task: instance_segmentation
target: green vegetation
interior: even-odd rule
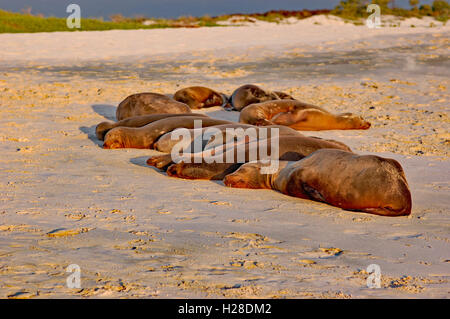
[[[367,0],[342,0],[336,8],[331,11],[331,13],[342,18],[355,21],[363,18],[367,18],[371,13],[366,12],[367,5],[371,3],[378,4],[380,7],[382,15],[391,15],[403,17],[415,17],[420,18],[426,16],[430,16],[440,21],[447,22],[450,10],[450,6],[447,1],[441,0],[434,0],[431,6],[426,4],[420,5],[420,0],[410,0],[409,2],[411,9],[393,7],[393,0],[375,0],[371,1]]]
[[[264,21],[280,23],[284,18],[293,17],[300,19],[308,17],[316,14],[329,13],[331,10],[319,10],[285,11],[281,10],[277,11],[270,11],[265,13],[224,15],[216,17],[205,16],[201,17],[184,16],[175,19],[148,18],[143,16],[130,18],[125,17],[120,14],[115,14],[110,17],[111,21],[104,21],[100,19],[81,19],[81,29],[69,29],[66,24],[66,18],[46,17],[31,14],[31,7],[23,13],[17,13],[5,11],[0,9],[0,33],[40,32],[69,31],[88,31],[101,30],[124,29],[139,29],[172,28],[186,27],[190,28],[221,26],[217,23],[236,16],[240,18],[239,22],[254,21],[249,18],[253,18]]]
[[[125,18],[119,15],[111,16],[112,21],[104,21],[97,19],[81,19],[81,29],[69,29],[66,24],[66,18],[46,17],[38,16],[27,14],[16,13],[0,10],[0,33],[46,32],[63,31],[88,31],[101,30],[124,29],[151,29],[158,28],[183,27],[218,26],[212,18],[204,17],[200,18],[186,17],[181,17],[175,20],[157,19],[148,19],[144,17],[130,18]],[[153,21],[147,25],[143,21]]]

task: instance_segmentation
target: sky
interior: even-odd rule
[[[74,3],[80,5],[82,17],[102,17],[106,19],[113,14],[120,14],[130,17],[138,15],[143,15],[149,17],[174,18],[187,15],[198,16],[207,15],[214,16],[223,14],[238,13],[250,13],[263,12],[275,9],[295,10],[308,9],[333,9],[339,2],[339,0],[68,0],[0,0],[0,8],[6,10],[20,12],[23,8],[31,7],[33,15],[40,13],[48,16],[67,17],[66,8],[69,4]],[[408,7],[408,0],[396,0],[396,6]],[[422,0],[421,3],[428,3],[432,0]]]

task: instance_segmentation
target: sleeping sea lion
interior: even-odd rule
[[[177,114],[163,113],[161,114],[151,114],[132,117],[116,122],[105,121],[98,124],[96,128],[96,135],[99,140],[103,140],[106,133],[113,128],[121,126],[126,127],[141,127],[153,122],[164,118],[184,116],[205,117],[209,117],[205,114],[193,113],[183,113]]]
[[[103,147],[107,149],[124,148],[139,148],[143,149],[152,148],[153,145],[158,138],[168,132],[172,131],[177,128],[185,128],[189,129],[194,128],[195,121],[201,121],[202,127],[224,124],[230,124],[232,122],[205,117],[185,116],[180,116],[161,119],[141,127],[117,127],[110,130],[105,136]]]
[[[203,149],[210,149],[228,143],[233,139],[241,140],[240,136],[227,134],[227,129],[237,129],[242,128],[244,134],[248,132],[247,129],[252,127],[255,131],[255,136],[250,136],[250,134],[243,137],[249,142],[260,137],[260,133],[261,127],[259,127],[247,124],[237,123],[225,124],[199,129],[190,129],[189,132],[190,139],[186,141],[181,137],[173,139],[173,135],[172,132],[176,133],[178,129],[165,134],[158,139],[154,146],[155,149],[161,152],[170,153],[175,145],[181,142],[187,146],[191,145],[191,150],[195,138],[197,137],[202,139]],[[279,136],[291,135],[300,136],[301,134],[295,130],[285,126],[275,125],[263,127],[268,129],[267,138],[271,138],[271,128],[279,128]],[[206,131],[213,127],[216,130],[221,132],[221,138],[205,136]],[[209,137],[205,142],[204,138],[206,138]],[[236,133],[240,133],[237,130]]]
[[[96,128],[96,135],[98,139],[103,140],[106,133],[113,128],[121,126],[126,127],[141,127],[161,119],[173,117],[187,116],[198,117],[210,117],[205,114],[195,113],[183,113],[177,114],[163,113],[159,114],[151,114],[132,117],[116,122],[105,121],[98,124]]]
[[[271,154],[274,143],[273,139],[268,139],[264,141],[259,140],[241,145],[231,145],[231,147],[222,148],[217,152],[213,149],[199,153],[191,154],[184,154],[188,160],[173,164],[172,158],[172,154],[168,154],[150,157],[147,162],[148,165],[157,167],[161,169],[167,168],[167,174],[170,176],[189,179],[222,179],[228,174],[235,170],[244,163],[255,160],[274,159],[293,161],[299,160],[319,149],[324,148],[333,148],[351,152],[350,148],[342,143],[331,140],[326,140],[314,137],[296,136],[280,136],[278,139],[278,154]],[[261,151],[261,147],[263,147],[267,147],[266,152]],[[210,158],[214,158],[217,160],[212,162]],[[264,146],[262,142],[267,144]]]
[[[277,190],[287,195],[324,202],[348,210],[355,210],[385,216],[402,216],[411,214],[411,194],[401,165],[395,160],[372,155],[359,155],[335,149],[320,149],[298,162],[280,162],[278,166],[278,172],[271,174],[261,174],[261,166],[268,165],[258,162],[246,163],[233,173],[224,177],[224,184],[231,187],[250,188],[264,188]]]
[[[241,111],[239,122],[254,125],[273,125],[275,124],[288,126],[297,130],[303,130],[312,131],[341,129],[339,130],[356,129],[367,129],[372,125],[358,116],[354,116],[350,113],[346,113],[337,115],[332,114],[320,107],[294,100],[277,100],[275,101],[270,101],[249,105]]]
[[[228,97],[209,88],[204,87],[200,86],[194,86],[190,87],[184,88],[175,93],[173,98],[177,101],[187,104],[191,109],[197,109],[210,107],[217,106],[223,106],[228,103]]]
[[[116,112],[116,117],[118,121],[131,117],[150,114],[161,113],[172,113],[176,114],[183,113],[191,113],[191,110],[188,105],[174,100],[171,98],[161,94],[155,93],[137,93],[129,96],[118,105]]]
[[[285,93],[276,91],[272,92],[265,90],[255,85],[248,84],[240,87],[233,92],[229,100],[230,102],[226,108],[235,110],[240,111],[247,106],[251,104],[258,103],[266,101],[275,100],[284,100],[282,99],[294,100],[293,97]]]

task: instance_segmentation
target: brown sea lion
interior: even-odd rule
[[[168,132],[172,131],[177,128],[185,128],[189,129],[194,128],[195,121],[201,121],[201,125],[205,127],[224,124],[230,124],[232,122],[205,117],[185,116],[180,116],[161,119],[138,128],[130,127],[117,127],[110,130],[105,136],[103,147],[107,149],[124,148],[139,148],[143,149],[152,148],[156,140],[161,136]]]
[[[224,184],[231,187],[250,188],[263,188],[274,189],[291,196],[319,201],[348,210],[356,210],[378,215],[391,216],[409,215],[411,211],[411,194],[401,165],[395,160],[372,155],[358,155],[340,150],[322,149],[297,162],[280,162],[278,172],[271,174],[261,174],[261,169],[265,164],[258,162],[247,163],[243,165],[235,172],[228,175],[224,178]]]
[[[253,126],[251,125],[249,126],[255,130],[246,130],[250,127],[239,127],[243,129],[243,130],[236,129],[234,134],[228,134],[226,129],[222,130],[222,134],[216,139],[215,137],[210,140],[205,146],[205,150],[211,149],[215,148],[217,150],[221,146],[228,143],[232,143],[236,145],[242,143],[248,143],[264,139],[272,138],[274,133],[280,137],[289,136],[305,136],[297,131],[288,127],[280,125],[271,125],[263,127]],[[238,125],[247,125],[242,123],[238,123]],[[271,129],[276,129],[276,132],[275,132]]]
[[[256,135],[251,137],[248,133],[245,137],[247,142],[260,137],[260,131],[261,127],[259,127],[247,124],[237,123],[220,125],[200,129],[198,132],[197,129],[190,129],[189,132],[190,139],[186,141],[181,137],[174,140],[172,132],[176,132],[177,130],[167,133],[159,138],[153,147],[158,151],[166,153],[170,153],[175,145],[181,142],[187,146],[191,145],[196,137],[202,138],[202,146],[204,143],[203,149],[210,149],[222,145],[231,141],[235,136],[227,134],[227,129],[235,129],[242,128],[244,134],[248,132],[247,128],[254,128]],[[285,126],[274,125],[270,126],[265,126],[268,130],[266,137],[271,138],[271,128],[278,128],[279,136],[291,135],[300,136],[301,134],[297,131]],[[212,128],[221,132],[221,138],[210,137],[206,142],[203,138],[209,138],[204,134]],[[238,135],[236,139],[240,140],[241,139]],[[242,132],[236,131],[237,134]]]
[[[193,86],[191,87],[183,88],[175,93],[173,98],[177,101],[187,104],[192,109],[198,109],[216,106],[224,106],[228,101],[228,97],[209,88],[204,87],[200,86]]]
[[[229,100],[230,102],[226,108],[235,110],[240,111],[247,106],[251,104],[265,102],[263,101],[278,100],[284,100],[282,99],[294,100],[293,97],[285,93],[276,91],[272,92],[263,89],[255,85],[248,84],[240,87],[233,92]]]
[[[96,128],[96,135],[99,140],[103,140],[106,133],[113,128],[121,126],[126,127],[141,127],[158,120],[165,118],[185,116],[204,117],[208,117],[207,115],[198,113],[183,113],[177,114],[164,113],[160,114],[151,114],[127,118],[123,120],[117,122],[113,122],[107,121],[99,123]]]
[[[129,96],[118,105],[116,112],[116,117],[118,121],[131,117],[150,114],[161,113],[171,113],[175,114],[184,113],[191,113],[191,110],[188,105],[177,101],[164,95],[156,93],[137,93]]]
[[[113,128],[121,126],[126,127],[141,127],[153,122],[157,121],[161,119],[173,117],[187,116],[209,118],[206,114],[194,113],[183,113],[177,114],[163,113],[159,114],[151,114],[132,117],[116,122],[111,122],[107,121],[99,123],[96,128],[96,136],[101,140],[103,140],[106,133]]]
[[[254,125],[273,125],[275,124],[288,126],[297,130],[313,131],[324,130],[331,130],[338,129],[342,130],[355,129],[367,129],[372,125],[358,116],[354,116],[350,113],[346,113],[337,115],[332,114],[320,107],[298,101],[290,100],[278,100],[276,101],[270,101],[249,105],[241,111],[239,122]]]
[[[350,148],[344,144],[339,142],[312,137],[298,136],[280,136],[278,140],[278,154],[272,154],[272,149],[275,144],[273,139],[266,139],[267,149],[266,155],[261,151],[262,141],[252,142],[242,145],[234,145],[224,151],[215,152],[215,149],[193,154],[185,154],[187,160],[174,164],[172,160],[172,154],[167,154],[158,156],[154,156],[148,159],[147,164],[153,166],[163,169],[168,166],[167,173],[170,176],[189,179],[222,179],[228,174],[235,170],[245,162],[256,160],[262,160],[270,158],[275,159],[291,161],[296,161],[301,159],[319,149],[324,148],[330,148],[339,149],[351,152]],[[210,161],[213,156],[217,160],[214,162]]]

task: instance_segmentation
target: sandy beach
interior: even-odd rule
[[[450,93],[449,26],[418,19],[404,20],[399,27],[369,28],[346,23],[337,18],[315,16],[293,23],[264,23],[235,27],[23,34],[0,34],[0,195],[0,298],[8,298],[195,298],[448,298],[450,291],[450,129],[449,111]],[[413,210],[411,216],[391,218],[346,211],[321,203],[289,197],[273,191],[227,188],[220,182],[176,179],[146,165],[146,159],[158,151],[133,149],[105,150],[95,136],[95,126],[106,119],[115,120],[116,105],[130,94],[141,92],[172,94],[180,88],[192,85],[204,85],[227,94],[246,82],[274,90],[282,90],[300,100],[323,107],[334,113],[350,112],[361,115],[372,123],[370,130],[308,132],[304,134],[340,140],[360,154],[374,154],[398,160],[403,167],[413,196]],[[367,288],[367,268],[372,263],[381,267],[381,289]],[[68,288],[66,266],[77,263],[81,270],[81,288]],[[216,118],[238,121],[239,113],[214,108],[199,111]]]

